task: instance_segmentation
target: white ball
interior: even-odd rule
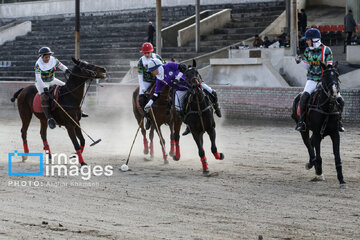
[[[120,171],[128,171],[129,167],[125,164],[123,164],[120,169],[122,170]]]

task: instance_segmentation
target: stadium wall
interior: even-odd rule
[[[75,11],[75,0],[53,0],[51,1],[43,1],[25,2],[5,4],[0,4],[0,16],[3,18],[20,18],[44,16],[63,14],[69,14],[73,15]],[[80,11],[83,13],[92,12],[107,12],[125,10],[129,10],[149,8],[154,8],[156,5],[156,0],[139,0],[135,1],[115,0],[103,0],[99,1],[89,0],[81,0],[80,7]],[[234,4],[238,3],[271,2],[275,0],[202,0],[200,5],[211,5],[226,4],[230,3]],[[162,0],[162,7],[171,7],[192,5],[196,4],[194,0]]]
[[[242,119],[260,119],[283,120],[290,120],[292,103],[297,94],[303,90],[302,88],[255,88],[227,86],[214,85],[213,87],[218,93],[220,104],[223,110],[224,115],[229,118]],[[124,106],[124,104],[128,104],[136,87],[134,84],[126,84],[106,83],[97,89],[97,99],[96,101],[98,106]],[[360,89],[345,89],[341,93],[346,102],[343,117],[345,122],[360,123],[360,113],[359,109],[360,103]],[[0,82],[0,100],[1,106],[10,106],[15,104],[10,102],[10,99],[19,88],[33,84],[28,82]]]

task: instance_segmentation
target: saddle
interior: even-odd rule
[[[148,100],[152,97],[155,91],[155,86],[157,85],[153,84],[150,89],[150,92],[145,93],[146,96]],[[140,113],[143,113],[143,110],[141,106],[140,107],[139,98],[138,96],[136,99],[136,104],[137,108]]]
[[[33,103],[33,111],[36,113],[42,113],[43,111],[42,107],[41,106],[41,98],[39,93],[37,93],[34,98]],[[56,99],[58,102],[59,94],[59,90],[60,86],[51,86],[49,90],[50,98],[51,99]],[[51,100],[51,111],[55,110],[56,106]]]
[[[315,105],[316,100],[320,91],[318,88],[317,90],[312,93],[309,98],[307,106],[307,110],[306,111],[308,117],[309,114],[309,108],[311,105]],[[298,101],[297,106],[297,114],[300,118],[300,105]],[[301,96],[301,93],[298,94]]]

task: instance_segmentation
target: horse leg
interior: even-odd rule
[[[308,171],[310,169],[314,166],[316,158],[314,148],[312,144],[311,143],[309,136],[309,130],[308,130],[304,132],[301,132],[302,139],[304,143],[308,150],[309,157],[309,161],[310,162],[306,163],[305,167]]]
[[[182,122],[180,118],[176,117],[175,121],[174,122],[174,136],[176,152],[174,157],[172,158],[177,161],[180,160],[181,155],[180,152],[180,147],[179,143],[180,135],[180,130]]]
[[[218,153],[215,140],[216,138],[216,133],[215,128],[210,128],[212,129],[207,130],[207,132],[210,138],[211,144],[211,150],[215,158],[219,160],[223,160],[224,158],[224,154],[222,153]]]
[[[204,175],[210,174],[208,168],[204,148],[203,150],[202,139],[203,133],[194,133],[192,132],[193,137],[196,143],[198,148],[198,152],[201,159],[200,159],[202,164],[203,172]]]
[[[52,157],[51,152],[47,139],[47,129],[48,125],[47,120],[46,118],[41,118],[43,119],[40,119],[41,128],[40,129],[40,134],[43,141],[43,148],[45,152],[48,156],[50,158],[48,158],[51,162]]]
[[[160,143],[163,155],[164,164],[168,164],[169,163],[167,159],[167,155],[166,150],[165,141],[162,135],[161,129],[159,123],[158,126],[158,130],[159,130],[158,134],[160,141]]]
[[[340,138],[338,130],[330,135],[333,145],[333,151],[335,159],[335,164],[337,173],[337,177],[339,181],[341,187],[345,187],[346,186],[346,182],[344,180],[342,172],[342,165],[340,156],[340,152],[339,148],[340,144]]]
[[[75,126],[67,126],[66,128],[68,132],[68,134],[73,144],[77,154],[79,163],[82,165],[80,166],[87,165],[84,161],[82,155],[81,148],[77,140]]]
[[[21,110],[19,105],[19,112],[22,122],[21,134],[23,142],[24,153],[29,153],[29,150],[27,140],[27,131],[32,118],[32,114],[31,109],[27,109],[23,108]],[[22,159],[23,163],[26,159],[27,161],[28,156],[22,156]]]
[[[320,155],[321,141],[321,136],[318,134],[313,134],[312,139],[312,144],[315,148],[316,154],[316,158],[315,165],[314,163],[316,175],[318,175],[319,176],[315,179],[313,180],[324,180],[324,178],[322,174],[322,159]]]
[[[81,153],[83,153],[85,146],[85,138],[83,136],[81,129],[79,127],[75,127],[76,138],[77,137],[79,139],[80,143],[80,147]],[[79,124],[80,126],[80,123]]]
[[[154,158],[154,147],[153,143],[154,131],[154,127],[152,124],[149,135],[150,143],[150,154],[151,158]]]
[[[175,136],[174,131],[174,121],[172,121],[169,123],[170,133],[171,146],[170,150],[169,155],[174,158],[175,156],[175,138],[174,134]]]
[[[146,136],[146,130],[145,130],[143,122],[142,123],[141,122],[141,120],[142,118],[142,116],[140,120],[138,120],[138,124],[139,124],[141,123],[140,129],[141,127],[141,132],[143,136],[143,142],[144,148],[143,152],[146,156],[149,152],[149,149],[148,140]]]

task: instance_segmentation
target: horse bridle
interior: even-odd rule
[[[322,78],[321,87],[322,89],[328,98],[331,98],[332,97],[330,93],[330,87],[332,86],[329,86],[335,83],[333,82],[329,83],[328,85],[323,84],[324,82],[324,81]],[[330,71],[331,71],[335,72],[337,81],[336,82],[337,90],[339,89],[339,85],[340,81],[338,78],[339,74],[338,73],[335,69],[328,69],[324,70],[324,73]],[[325,87],[323,86],[325,85]]]

